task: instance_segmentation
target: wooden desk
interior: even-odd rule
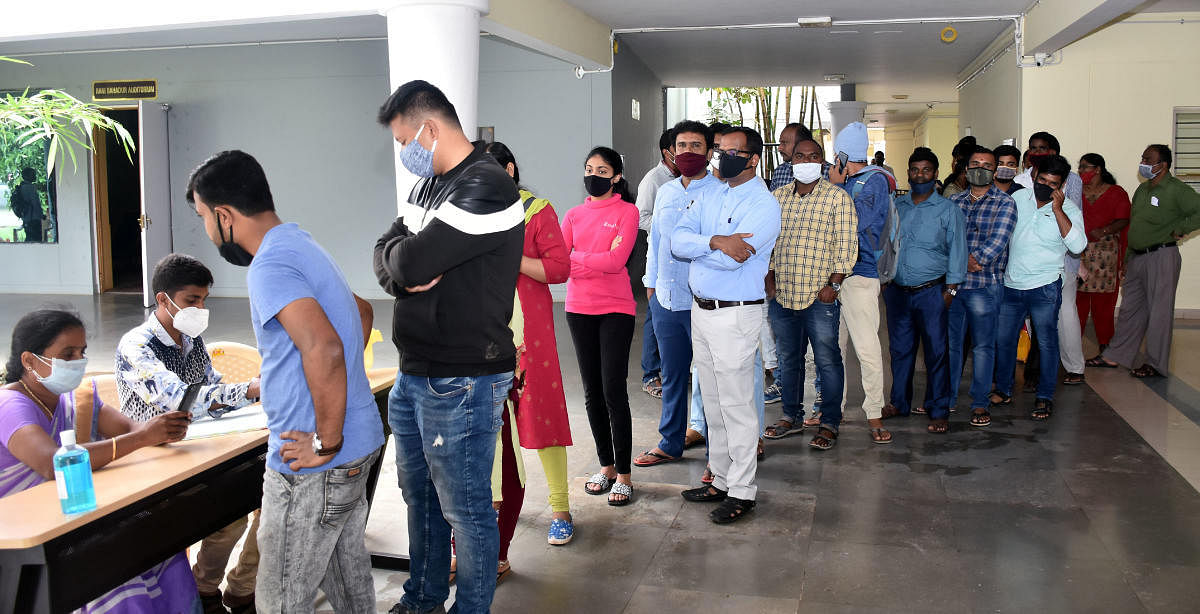
[[[0,613],[63,613],[71,611],[260,507],[268,432],[261,430],[140,449],[94,473],[98,509],[72,517],[62,515],[55,484],[50,481],[0,500]],[[367,375],[382,416],[386,417],[387,395],[397,374],[395,369],[375,369]],[[369,493],[372,497],[380,465],[373,467]]]

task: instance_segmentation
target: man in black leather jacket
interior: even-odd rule
[[[398,88],[380,108],[378,119],[402,146],[401,161],[410,172],[422,177],[401,209],[401,215],[375,245],[374,269],[381,286],[394,297],[393,339],[400,353],[400,372],[389,399],[389,421],[396,438],[398,476],[408,510],[411,575],[394,613],[439,611],[449,594],[450,535],[454,529],[457,557],[457,612],[488,612],[495,587],[499,538],[491,497],[490,479],[503,402],[511,385],[516,356],[510,324],[523,245],[524,213],[515,184],[490,156],[476,152],[464,134],[453,106],[441,91],[425,81],[412,81]]]

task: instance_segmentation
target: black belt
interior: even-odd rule
[[[1144,249],[1139,249],[1131,248],[1131,251],[1136,255],[1144,255],[1158,250],[1164,248],[1177,246],[1177,242],[1175,241],[1153,245]]]
[[[908,293],[913,293],[939,285],[945,284],[945,275],[934,280],[915,286],[903,286],[897,284],[897,288]]]
[[[757,305],[765,303],[765,299],[761,299],[745,301],[729,301],[706,299],[694,297],[694,300],[701,309],[708,310],[713,310],[722,308],[751,305]]]

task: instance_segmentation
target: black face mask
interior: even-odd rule
[[[748,165],[749,159],[733,154],[729,154],[723,153],[720,158],[719,169],[722,178],[729,180],[742,173]]]
[[[588,175],[584,177],[584,186],[589,195],[593,197],[598,197],[608,192],[613,186],[612,178],[604,177],[596,175]]]
[[[1034,189],[1035,197],[1038,202],[1044,202],[1052,200],[1052,194],[1054,189],[1045,184],[1039,183],[1034,183]]]
[[[968,168],[965,172],[965,176],[968,183],[974,186],[981,187],[993,184],[994,171],[988,169],[983,167]]]
[[[233,265],[245,267],[250,265],[253,258],[253,255],[233,241],[233,231],[231,225],[229,238],[227,241],[218,219],[218,228],[220,236],[222,242],[218,247],[219,254],[228,262]]]

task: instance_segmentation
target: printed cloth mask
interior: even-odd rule
[[[721,176],[727,179],[731,179],[742,173],[748,165],[749,159],[730,153],[721,155],[719,166]]]
[[[701,173],[704,169],[708,162],[705,156],[694,152],[682,152],[675,155],[675,164],[681,175],[685,177],[693,177]]]
[[[87,364],[87,357],[70,361],[54,358],[50,360],[37,354],[34,355],[45,364],[51,366],[51,374],[44,378],[34,373],[38,381],[48,390],[56,395],[60,395],[71,391],[78,387],[83,379]]]
[[[601,196],[609,191],[613,186],[612,178],[595,175],[588,175],[584,177],[584,186],[589,195],[595,198]]]
[[[1017,176],[1017,169],[1006,166],[998,166],[995,172],[995,178],[1002,182],[1010,182]]]
[[[966,170],[965,175],[967,182],[974,186],[984,186],[992,184],[994,175],[994,171],[983,167],[973,167]]]
[[[172,315],[173,325],[179,332],[192,338],[198,337],[207,329],[209,320],[209,310],[192,306],[187,308],[181,308],[167,295],[168,301],[177,309],[176,313]]]
[[[921,195],[932,192],[936,184],[936,180],[929,180],[931,181],[915,183],[910,181],[910,193],[917,195]]]
[[[436,138],[431,149],[427,150],[418,142],[424,127],[424,123],[410,142],[401,148],[400,154],[401,162],[408,171],[420,177],[425,178],[433,177],[435,173],[433,169],[433,157],[437,144]]]
[[[1034,189],[1035,197],[1039,203],[1052,200],[1052,194],[1054,189],[1045,184],[1039,183],[1034,183]]]
[[[1153,179],[1155,175],[1153,169],[1155,165],[1147,164],[1139,164],[1139,175],[1146,179]]]
[[[792,172],[794,179],[803,184],[810,184],[820,178],[822,169],[822,164],[813,162],[792,164]]]

